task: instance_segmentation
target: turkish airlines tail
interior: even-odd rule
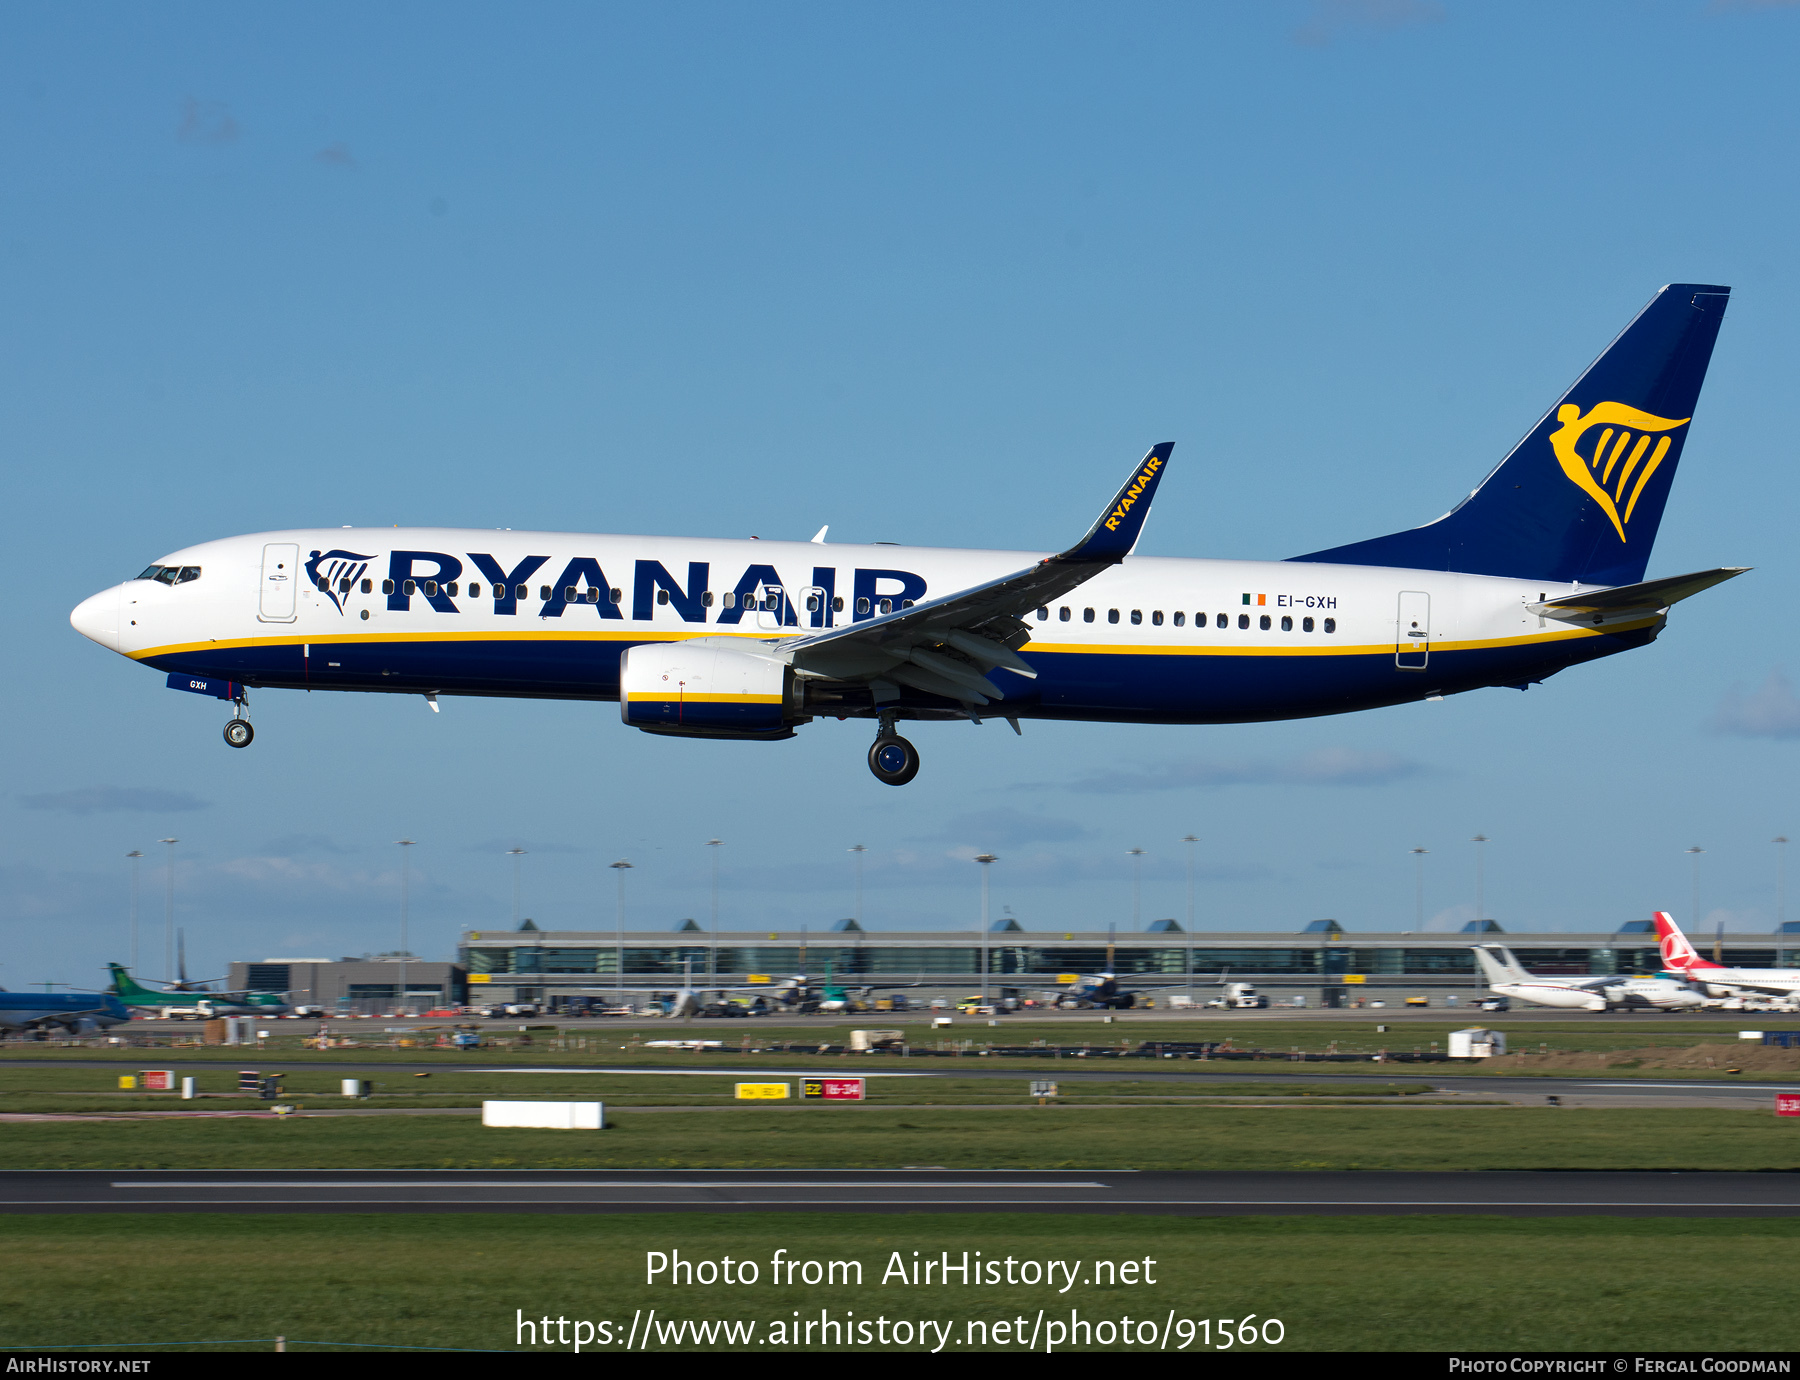
[[[1662,964],[1665,970],[1680,972],[1721,968],[1719,964],[1703,959],[1694,948],[1668,912],[1656,912],[1654,921],[1659,938]]]

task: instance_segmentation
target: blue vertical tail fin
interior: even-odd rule
[[[1403,567],[1611,586],[1642,581],[1729,296],[1729,287],[1674,283],[1662,289],[1475,491],[1447,515],[1422,527],[1292,558],[1297,561]]]

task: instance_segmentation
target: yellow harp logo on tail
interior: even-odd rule
[[[1584,416],[1575,404],[1563,404],[1556,413],[1560,428],[1549,435],[1549,442],[1565,475],[1594,499],[1611,520],[1622,542],[1639,496],[1669,451],[1673,438],[1666,434],[1654,439],[1655,433],[1667,433],[1686,424],[1692,418],[1666,419],[1618,402],[1605,401],[1595,404]]]

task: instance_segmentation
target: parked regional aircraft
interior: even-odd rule
[[[825,544],[825,528],[810,543],[421,528],[289,530],[212,541],[173,552],[74,609],[71,623],[89,639],[167,674],[168,686],[233,702],[226,742],[250,744],[249,687],[421,694],[435,711],[442,695],[617,700],[624,723],[659,735],[780,740],[819,716],[875,721],[870,767],[880,781],[900,786],[917,775],[919,754],[896,730],[900,720],[1050,719],[1169,724],[1251,722],[1349,712],[1498,686],[1524,689],[1567,667],[1649,644],[1674,603],[1743,572],[1733,566],[1644,582],[1648,560],[1729,295],[1727,287],[1680,283],[1663,288],[1476,490],[1445,516],[1420,527],[1274,562],[1132,557],[1173,444],[1155,445],[1082,540],[1058,554]]]
[[[183,980],[181,985],[165,990],[147,989],[138,984],[121,964],[108,962],[113,979],[110,994],[126,1006],[153,1012],[162,1018],[178,1020],[250,1015],[272,1017],[281,1015],[290,1009],[284,994],[245,991],[237,992],[214,992],[195,987]]]
[[[1713,997],[1729,997],[1750,993],[1792,996],[1800,993],[1800,969],[1751,969],[1726,966],[1702,959],[1668,912],[1656,912],[1655,919],[1664,971],[1700,985]]]
[[[1650,1008],[1667,1011],[1694,1009],[1705,1005],[1705,995],[1685,984],[1671,979],[1618,976],[1555,978],[1530,975],[1503,944],[1474,945],[1473,951],[1490,990],[1499,995],[1548,1007],[1597,1011]]]
[[[130,1014],[114,995],[107,993],[72,992],[61,994],[13,993],[0,988],[0,1029],[36,1031],[40,1039],[54,1027],[76,1035],[89,1034],[130,1019]]]

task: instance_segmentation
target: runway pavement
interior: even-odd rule
[[[956,1170],[518,1171],[286,1170],[264,1171],[0,1171],[0,1213],[220,1212],[225,1213],[472,1212],[590,1213],[804,1211],[1117,1213],[1184,1216],[1466,1214],[1520,1216],[1747,1217],[1800,1216],[1800,1175],[1744,1173],[1546,1172],[1397,1173],[1309,1172],[960,1171]]]

